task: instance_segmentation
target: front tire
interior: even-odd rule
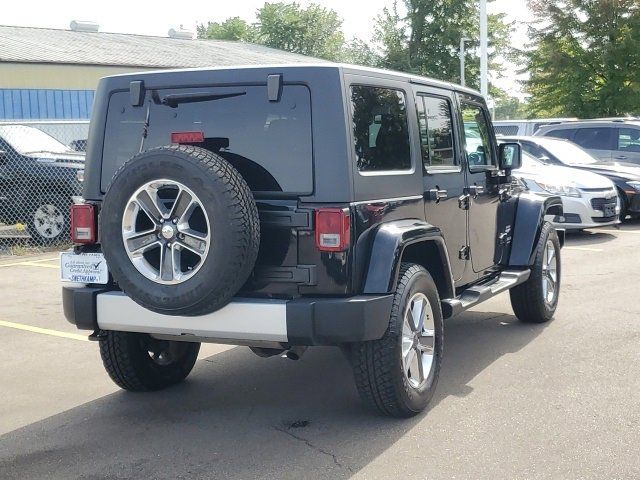
[[[560,245],[556,231],[550,223],[545,222],[542,228],[536,250],[534,263],[531,269],[530,277],[526,282],[511,289],[510,294],[511,304],[515,314],[520,321],[527,323],[545,323],[552,319],[557,307],[560,290],[561,278]]]
[[[439,375],[443,352],[443,322],[438,291],[429,273],[420,265],[409,263],[403,263],[401,269],[387,330],[381,339],[353,344],[351,350],[351,359],[357,388],[364,403],[385,415],[396,417],[411,417],[424,410],[434,394]]]
[[[129,332],[113,331],[106,331],[101,335],[99,340],[101,357],[105,368],[112,380],[121,388],[130,391],[153,391],[162,389],[180,382],[186,378],[195,364],[201,343],[159,340],[153,338],[146,334]]]

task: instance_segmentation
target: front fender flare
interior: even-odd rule
[[[377,294],[395,292],[403,252],[407,246],[420,242],[433,242],[438,250],[446,283],[445,290],[449,296],[453,296],[454,287],[447,250],[442,233],[438,228],[421,220],[412,219],[387,222],[381,225],[375,234],[370,252],[370,256],[363,290],[363,294]]]
[[[539,238],[545,215],[549,214],[558,215],[562,215],[563,211],[562,201],[559,196],[545,196],[527,193],[521,193],[518,199],[517,207],[514,222],[511,250],[509,261],[509,266],[522,267],[526,267],[532,265],[534,260],[535,248]]]

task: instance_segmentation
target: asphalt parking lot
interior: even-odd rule
[[[196,368],[184,384],[155,394],[131,394],[116,389],[103,370],[96,346],[62,318],[56,255],[0,258],[0,289],[3,293],[0,318],[0,479],[248,478],[389,478],[470,479],[563,478],[640,478],[640,290],[640,221],[618,229],[608,228],[569,236],[563,253],[562,292],[555,321],[538,327],[518,323],[504,294],[445,324],[445,358],[437,393],[429,412],[408,421],[387,419],[361,409],[348,364],[338,349],[312,349],[299,361],[257,358],[247,348],[204,345]]]

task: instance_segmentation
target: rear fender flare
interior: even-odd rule
[[[375,234],[370,252],[370,257],[363,290],[363,294],[374,294],[391,293],[395,291],[404,251],[408,246],[422,242],[430,243],[436,247],[439,255],[438,261],[444,275],[444,283],[441,287],[444,298],[453,298],[455,290],[446,246],[441,231],[436,227],[423,221],[410,219],[387,222],[381,225]]]
[[[546,215],[563,215],[563,210],[562,199],[558,196],[544,196],[527,193],[522,193],[519,197],[514,221],[511,251],[509,259],[509,266],[520,267],[526,267],[532,265],[534,261],[535,250],[543,223]]]

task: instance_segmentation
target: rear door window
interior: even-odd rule
[[[353,118],[352,122],[357,168],[361,173],[388,171],[405,171],[411,169],[411,160],[406,101],[404,91],[394,89],[360,85],[353,85],[351,89],[351,98]]]
[[[452,112],[449,100],[432,96],[420,95],[417,99],[417,106],[423,165],[426,172],[429,168],[452,167],[457,165],[454,147]]]
[[[577,144],[586,149],[603,150],[612,150],[612,145],[613,129],[604,127],[605,128],[578,128],[573,141]]]
[[[115,93],[110,97],[103,154],[102,190],[105,191],[111,178],[119,166],[141,151],[171,143],[171,134],[175,132],[202,132],[205,142],[195,143],[219,154],[237,168],[254,192],[282,192],[300,194],[313,193],[313,164],[310,93],[307,87],[299,85],[285,85],[279,102],[269,102],[266,86],[237,85],[229,87],[210,87],[148,91],[145,104],[140,107],[131,107],[129,91]]]

